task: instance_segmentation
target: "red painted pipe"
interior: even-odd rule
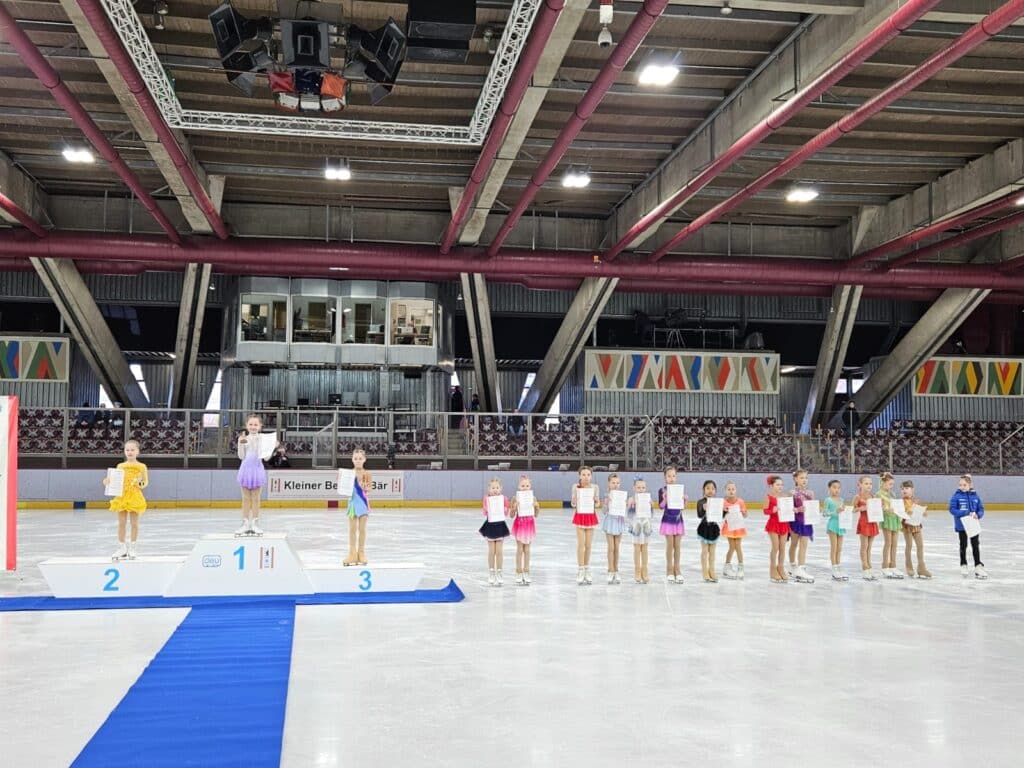
[[[1024,0],[1011,0],[970,28],[960,37],[928,58],[917,68],[909,72],[856,109],[830,126],[787,158],[733,195],[699,216],[649,255],[648,261],[658,261],[701,229],[737,208],[745,201],[801,165],[814,155],[828,147],[899,99],[997,34],[1024,15]]]
[[[150,264],[124,261],[87,261],[76,264],[79,272],[92,274],[129,275],[140,275],[148,271],[154,271],[154,265]],[[0,269],[7,271],[32,272],[34,268],[28,259],[8,258],[0,258]],[[173,269],[163,271],[178,271]]]
[[[780,128],[812,101],[838,83],[856,68],[938,4],[939,0],[911,0],[868,34],[849,52],[819,76],[811,81],[776,109],[766,118],[750,129],[722,154],[715,159],[674,194],[636,222],[602,257],[605,262],[614,259],[635,239],[677,209],[752,148]]]
[[[520,197],[508,213],[504,222],[487,250],[487,255],[490,259],[495,255],[538,192],[553,172],[573,142],[599,105],[626,65],[631,59],[667,6],[669,0],[645,0],[625,33],[576,107],[573,114],[563,128],[538,166]]]
[[[225,239],[230,235],[214,204],[166,122],[138,72],[134,63],[124,47],[103,8],[99,0],[76,0],[78,5],[135,99],[179,173],[190,194],[202,211],[212,230],[219,238]]]
[[[1017,213],[972,229],[957,235],[910,252],[890,262],[885,262],[876,266],[875,271],[883,272],[909,264],[932,255],[964,244],[986,236],[1024,223],[1024,212]]]
[[[181,238],[173,225],[135,175],[115,150],[106,137],[28,36],[17,24],[7,8],[0,3],[0,31],[19,55],[21,60],[35,75],[42,85],[48,89],[53,97],[67,113],[99,153],[110,165],[175,244],[181,244]]]
[[[41,238],[46,236],[47,232],[32,216],[19,205],[0,191],[0,207],[36,236]]]
[[[551,33],[563,9],[565,0],[545,0],[533,22],[529,38],[503,97],[479,156],[451,220],[442,238],[440,250],[443,255],[448,253],[460,233],[478,192],[496,160],[497,154],[535,71]]]
[[[1022,191],[1017,191],[957,215],[914,230],[904,235],[881,244],[850,259],[846,264],[850,267],[856,267],[894,252],[901,251],[923,240],[946,231],[963,226],[984,217],[1005,211],[1016,206],[1016,201],[1021,199]]]
[[[16,231],[0,241],[0,256],[130,260],[176,265],[192,262],[269,266],[288,272],[294,267],[394,270],[406,275],[469,272],[495,277],[614,277],[665,282],[719,283],[725,280],[773,285],[805,284],[816,285],[858,284],[891,289],[895,297],[902,290],[915,287],[940,288],[958,287],[1024,291],[1024,277],[1003,274],[989,265],[929,265],[922,267],[903,267],[883,274],[848,268],[843,261],[790,258],[686,258],[651,264],[633,261],[595,263],[589,254],[578,252],[503,250],[495,259],[480,261],[481,248],[462,248],[446,256],[439,256],[435,247],[379,244],[349,244],[333,242],[235,238],[223,241],[207,237],[190,236],[182,249],[156,237],[51,233],[44,239],[31,238]]]

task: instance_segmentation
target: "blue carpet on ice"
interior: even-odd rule
[[[452,579],[447,586],[441,589],[398,592],[320,593],[309,595],[186,597],[165,598],[160,596],[143,597],[89,598],[58,598],[47,596],[0,598],[0,612],[21,611],[150,608],[165,608],[207,606],[226,606],[255,603],[289,602],[296,605],[426,603],[457,602],[464,599],[464,594]]]
[[[143,766],[153,768],[236,766],[277,768],[280,763],[294,627],[295,604],[291,600],[244,606],[198,606],[193,608],[72,764],[72,768],[110,768],[114,766]]]

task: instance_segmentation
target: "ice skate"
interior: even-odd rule
[[[127,558],[130,560],[135,560],[137,556],[136,549],[136,542],[129,542],[127,550]]]
[[[367,558],[364,551],[360,550],[357,555],[357,565],[364,566],[368,564]]]
[[[251,528],[252,524],[249,519],[243,518],[242,523],[234,532],[235,537],[241,537],[249,535]]]
[[[799,583],[813,583],[814,579],[807,571],[805,566],[802,565],[797,567],[793,575],[794,580]]]
[[[118,545],[117,550],[113,553],[112,558],[113,561],[117,561],[128,557],[128,552],[127,545],[123,542]]]
[[[584,579],[586,584],[590,586],[593,582],[592,575],[591,575],[589,567],[584,567]]]
[[[974,571],[975,578],[980,580],[984,580],[988,579],[988,575],[986,570],[983,565],[976,565]]]
[[[610,585],[614,584],[614,573],[610,571],[607,574],[607,584]]]
[[[585,581],[584,574],[584,570],[582,567],[578,569],[576,581],[577,585],[580,586],[584,585]]]
[[[496,581],[498,587],[503,586],[503,574],[501,569],[498,569],[496,573]]]
[[[497,582],[496,581],[496,573],[495,569],[490,569],[488,576],[488,586],[495,586]]]
[[[920,565],[917,571],[917,578],[926,580],[932,578],[932,574],[924,565]]]
[[[736,576],[737,580],[744,580],[744,567],[742,563],[736,566]]]
[[[969,570],[968,565],[964,564],[960,566],[960,571],[962,576],[965,577],[969,576]]]
[[[525,571],[523,575],[524,579],[524,584],[526,585],[530,585],[533,583],[532,582],[529,571]]]
[[[515,576],[515,585],[525,585],[524,575],[520,572],[517,572]]]
[[[613,577],[613,583],[617,585],[621,583],[621,579],[618,573],[619,572],[614,572]]]

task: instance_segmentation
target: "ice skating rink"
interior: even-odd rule
[[[309,606],[297,608],[281,762],[287,768],[470,766],[599,766],[662,765],[821,767],[848,766],[1018,766],[1024,743],[1018,723],[1024,714],[1024,574],[1024,512],[990,512],[983,522],[982,555],[991,577],[986,583],[961,577],[950,515],[934,510],[925,522],[926,560],[934,580],[866,583],[859,578],[856,537],[848,536],[843,557],[850,582],[834,584],[828,574],[828,538],[819,535],[807,555],[816,584],[771,584],[767,572],[768,539],[759,530],[746,537],[746,581],[701,582],[694,512],[687,512],[683,585],[664,584],[662,540],[651,545],[651,585],[633,584],[630,538],[622,540],[621,585],[605,584],[605,540],[598,531],[592,560],[593,586],[576,587],[575,534],[565,510],[542,510],[533,555],[533,586],[514,586],[514,543],[505,543],[505,587],[486,584],[486,546],[476,532],[482,514],[473,510],[375,510],[366,551],[371,562],[422,561],[428,566],[424,587],[441,587],[454,576],[467,598],[454,604]],[[0,613],[0,765],[12,768],[69,766],[189,610],[159,609]],[[0,576],[3,596],[47,593],[35,563],[53,555],[107,555],[114,550],[116,520],[106,511],[30,511],[19,515],[19,572]],[[201,534],[234,530],[237,514],[229,510],[156,510],[143,516],[139,555],[185,553]],[[264,511],[264,529],[286,532],[306,562],[339,561],[347,539],[340,510]],[[237,662],[259,672],[261,648],[238,647]],[[120,766],[147,766],[145,754],[125,754]],[[718,546],[718,572],[722,575],[725,545]],[[880,567],[881,538],[873,554]]]

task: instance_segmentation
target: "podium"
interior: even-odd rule
[[[211,534],[202,537],[187,556],[145,556],[132,560],[113,560],[100,557],[72,557],[52,558],[39,563],[40,569],[55,597],[94,598],[121,597],[173,597],[306,595],[326,593],[410,592],[418,589],[425,567],[420,563],[375,564],[364,566],[304,565],[289,543],[286,534],[268,533],[259,537],[236,537],[230,534]]]

